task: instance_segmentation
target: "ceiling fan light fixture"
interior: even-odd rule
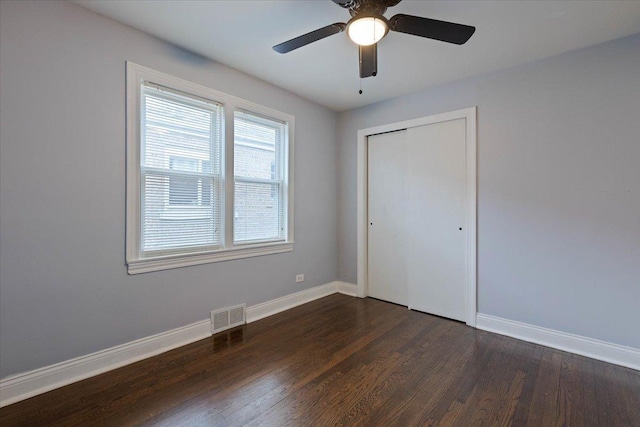
[[[347,32],[350,39],[357,44],[363,46],[368,46],[376,43],[386,35],[389,29],[386,21],[383,17],[369,16],[359,17],[352,20],[348,25]]]

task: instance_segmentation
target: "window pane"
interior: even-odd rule
[[[215,245],[219,242],[220,235],[218,225],[220,220],[218,211],[211,208],[212,187],[219,186],[219,181],[200,179],[210,191],[206,197],[201,197],[199,192],[194,195],[192,186],[185,186],[186,191],[178,191],[178,187],[173,187],[177,179],[190,184],[195,181],[193,177],[167,176],[156,174],[147,174],[144,178],[144,215],[142,225],[142,246],[146,251],[155,250],[164,250],[188,247],[210,246]],[[204,203],[208,196],[209,204]],[[199,178],[195,178],[197,186]],[[219,203],[214,198],[214,204]]]
[[[209,109],[198,108],[167,99],[148,93],[145,97],[145,108],[143,120],[143,134],[144,138],[143,151],[143,165],[147,167],[176,169],[188,171],[194,171],[194,162],[200,161],[212,165],[212,157],[217,156],[219,148],[219,143],[212,147],[212,127],[218,124],[218,118],[214,116],[216,112]],[[172,158],[179,158],[172,167],[169,163]],[[220,169],[211,172],[218,174]],[[216,128],[214,133],[219,132]]]
[[[181,157],[170,156],[170,169],[191,172],[198,172],[198,160],[193,158],[189,158]]]
[[[199,179],[191,177],[171,176],[169,179],[169,205],[198,205],[198,185]]]
[[[235,143],[235,159],[234,166],[236,176],[249,177],[265,179],[276,179],[275,172],[275,150],[271,149],[264,149],[253,146]]]
[[[220,183],[221,107],[171,93],[167,93],[146,85],[143,89],[143,110],[141,123],[142,137],[142,172],[143,176],[142,195],[142,251],[168,250],[220,245],[220,229],[221,187]]]
[[[284,235],[282,230],[280,205],[280,184],[271,184],[248,182],[236,182],[235,192],[234,232],[235,242],[266,239],[277,239]]]
[[[282,179],[282,166],[279,158],[282,147],[285,125],[279,122],[267,119],[244,112],[238,111],[235,116],[234,123],[234,164],[235,176],[265,179]]]
[[[284,215],[286,200],[282,192],[283,179],[285,172],[283,153],[285,149],[286,124],[242,111],[236,111],[234,119],[234,169],[236,181],[234,201],[234,242],[243,242],[268,239],[284,239]]]

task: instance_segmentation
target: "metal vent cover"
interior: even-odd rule
[[[231,325],[240,324],[244,324],[245,322],[245,313],[244,306],[238,306],[240,307],[233,308],[229,310],[229,322]]]
[[[246,304],[238,305],[239,306],[228,307],[211,312],[211,330],[212,334],[220,332],[246,323],[245,317],[246,309]]]
[[[213,326],[214,330],[219,330],[225,328],[229,326],[228,311],[227,310],[213,314]]]

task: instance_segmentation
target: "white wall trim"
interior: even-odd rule
[[[293,242],[278,242],[267,244],[235,247],[231,249],[227,249],[216,251],[212,251],[205,253],[182,254],[146,259],[142,259],[128,262],[128,274],[132,275],[149,272],[203,264],[208,263],[225,261],[267,255],[290,252],[293,250]]]
[[[477,223],[476,215],[477,207],[477,186],[476,179],[477,175],[476,106],[465,109],[389,124],[358,130],[357,135],[357,243],[357,296],[362,298],[368,295],[367,259],[368,237],[367,219],[368,193],[367,183],[368,179],[367,160],[367,136],[464,118],[466,122],[466,171],[467,175],[466,220],[467,233],[466,252],[466,324],[473,327],[476,323],[477,301]]]
[[[31,397],[147,358],[148,358],[207,337],[211,335],[210,320],[204,320],[192,324],[90,354],[24,373],[11,376],[0,381],[0,408]]]
[[[559,331],[506,319],[484,314],[478,313],[476,327],[480,329],[569,352],[633,369],[640,370],[640,349],[633,348]]]
[[[256,305],[247,308],[246,314],[247,318],[247,323],[250,323],[312,301],[338,292],[349,295],[354,296],[354,289],[357,286],[343,282],[334,281],[330,283],[292,294]]]
[[[127,343],[45,367],[5,378],[0,381],[0,408],[8,405],[87,378],[148,358],[211,336],[211,320],[207,319],[189,325]],[[292,294],[270,301],[246,308],[247,324],[297,306],[338,292],[355,297],[356,285],[343,282],[332,282],[327,284]]]
[[[337,292],[340,293],[350,296],[357,297],[358,295],[358,289],[357,285],[345,282],[339,281],[337,281],[333,283],[335,283]]]

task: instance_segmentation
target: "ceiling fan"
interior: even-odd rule
[[[476,27],[449,22],[402,14],[398,14],[387,20],[383,15],[389,7],[397,5],[401,0],[331,0],[336,4],[348,10],[352,17],[347,23],[335,23],[273,46],[275,51],[283,54],[345,30],[352,41],[359,45],[359,61],[360,77],[365,78],[377,75],[377,43],[386,36],[389,30],[437,40],[460,45],[464,44],[475,32]]]

